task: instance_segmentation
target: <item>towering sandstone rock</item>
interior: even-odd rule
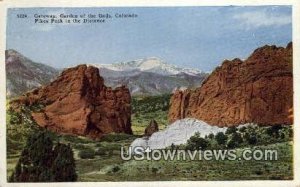
[[[42,104],[45,106],[41,111],[32,113],[33,119],[41,126],[56,132],[66,133],[89,136],[95,138],[99,138],[103,135],[108,133],[115,132],[119,133],[122,132],[131,134],[131,97],[128,89],[123,86],[113,90],[110,88],[105,86],[103,79],[99,74],[99,70],[95,67],[83,65],[76,66],[77,67],[66,69],[57,79],[46,86],[32,91],[12,102],[12,106],[23,104],[28,106],[36,104]]]
[[[289,43],[286,48],[273,46],[266,46],[256,49],[250,57],[244,61],[237,59],[231,61],[225,60],[220,67],[217,67],[207,79],[203,82],[202,86],[194,90],[176,91],[171,99],[170,108],[168,117],[170,122],[183,118],[190,117],[202,120],[212,125],[225,126],[237,125],[249,122],[272,125],[277,124],[292,124],[293,120],[291,116],[293,105],[293,85],[292,62],[292,43]]]

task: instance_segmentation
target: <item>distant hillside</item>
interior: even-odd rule
[[[39,63],[33,62],[33,61],[14,50],[6,50],[5,53],[6,75],[7,80],[6,82],[7,90],[7,94],[6,92],[7,97],[14,97],[22,94],[32,89],[39,87],[48,83],[55,77],[58,75],[58,70],[49,66]]]
[[[196,69],[185,68],[181,68],[171,64],[165,62],[158,58],[152,57],[133,61],[117,63],[113,64],[91,64],[94,66],[98,67],[100,71],[100,74],[104,77],[106,84],[110,86],[115,87],[119,85],[125,85],[129,88],[132,95],[158,95],[168,93],[170,93],[174,90],[183,87],[187,88],[191,88],[198,87],[202,82],[209,74]]]
[[[184,87],[185,88],[194,88],[199,86],[208,75],[208,74],[195,69],[181,68],[162,61],[161,59],[152,57],[144,59],[127,62],[116,63],[112,64],[92,64],[92,66],[99,68],[100,74],[104,79],[106,85],[114,88],[121,85],[124,85],[128,87],[132,95],[158,95],[172,92],[173,90]],[[46,84],[58,76],[60,70],[54,68],[40,63],[33,62],[33,61],[14,50],[7,50],[5,62],[6,64],[7,80],[6,84],[7,88],[7,97],[16,97],[30,90]]]

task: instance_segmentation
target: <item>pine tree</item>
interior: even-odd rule
[[[63,144],[58,143],[53,150],[53,143],[50,135],[47,131],[36,133],[29,137],[14,171],[9,178],[9,182],[40,182],[63,181],[76,181],[77,177],[75,170],[75,163],[71,147]]]
[[[75,169],[75,161],[73,157],[73,152],[70,146],[58,143],[54,149],[55,160],[54,161],[51,170],[52,168],[52,172],[54,175],[54,181],[62,182],[63,181],[76,181],[77,179],[77,175]]]

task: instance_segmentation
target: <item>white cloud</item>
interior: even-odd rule
[[[240,21],[242,26],[246,29],[253,29],[261,27],[274,26],[281,26],[286,25],[291,23],[292,19],[290,15],[283,14],[279,15],[274,15],[270,14],[265,11],[249,11],[251,12],[247,12],[239,13],[234,15],[233,18]]]

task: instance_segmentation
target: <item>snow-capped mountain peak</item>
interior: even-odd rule
[[[149,57],[151,58],[147,58],[130,61],[117,63],[109,64],[91,64],[99,68],[104,68],[115,71],[138,71],[155,73],[163,75],[174,75],[182,73],[185,73],[191,75],[197,75],[202,73],[203,72],[196,69],[186,68],[181,68],[175,65],[169,64],[162,60],[162,59],[155,57]]]

